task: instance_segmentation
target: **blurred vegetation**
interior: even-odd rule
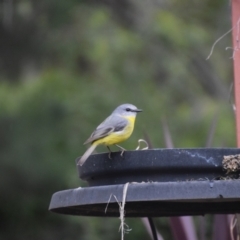
[[[119,104],[129,102],[145,110],[138,117],[134,133],[130,139],[121,145],[128,149],[136,149],[137,140],[147,134],[155,148],[165,147],[161,122],[162,117],[167,119],[175,147],[204,147],[213,118],[218,115],[212,147],[235,147],[235,122],[230,99],[231,94],[229,90],[233,80],[231,54],[223,49],[231,44],[231,34],[227,36],[216,46],[210,60],[206,59],[215,40],[231,28],[229,2],[221,0],[195,1],[184,0],[180,2],[175,0],[165,1],[110,0],[66,1],[49,0],[35,1],[31,0],[7,1],[1,0],[0,5],[0,158],[1,191],[0,204],[0,239],[80,239],[85,240],[104,239],[108,240],[121,239],[118,232],[119,220],[63,216],[48,212],[51,195],[56,191],[85,185],[78,179],[74,160],[86,150],[83,143],[99,123]],[[142,225],[138,219],[126,220],[132,230],[126,239],[150,239]],[[169,227],[164,219],[160,219],[157,224],[165,239],[172,239]],[[103,147],[99,147],[97,151],[106,151]]]

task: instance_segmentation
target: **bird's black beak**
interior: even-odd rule
[[[135,112],[142,112],[144,110],[140,109],[135,109],[131,111]]]

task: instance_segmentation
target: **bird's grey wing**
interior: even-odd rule
[[[86,144],[102,138],[109,135],[110,133],[120,131],[124,129],[127,123],[128,123],[126,119],[119,116],[113,115],[114,116],[109,116],[105,121],[100,124],[92,134],[90,137],[84,144]]]
[[[118,115],[112,115],[110,116],[106,119],[98,126],[96,130],[100,129],[104,127],[109,126],[114,127],[114,131],[120,131],[124,129],[128,122],[128,120]]]
[[[114,131],[114,127],[104,127],[100,128],[97,128],[92,134],[86,141],[84,144],[90,143],[94,141],[102,138],[109,135],[110,133]]]

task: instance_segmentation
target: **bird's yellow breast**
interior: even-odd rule
[[[94,143],[98,145],[99,144],[110,145],[117,144],[123,141],[124,141],[130,137],[132,133],[134,128],[135,119],[136,117],[134,116],[130,116],[132,117],[123,117],[128,120],[128,123],[125,128],[121,131],[117,132],[113,132],[109,134],[109,135],[94,142]]]

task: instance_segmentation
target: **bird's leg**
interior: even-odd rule
[[[111,147],[107,146],[109,153],[108,155],[109,159],[113,159],[111,157],[111,153],[112,153],[110,148]]]
[[[122,150],[120,155],[123,157],[123,155],[124,151],[125,151],[127,150],[122,147],[116,144],[114,145],[116,146]]]

